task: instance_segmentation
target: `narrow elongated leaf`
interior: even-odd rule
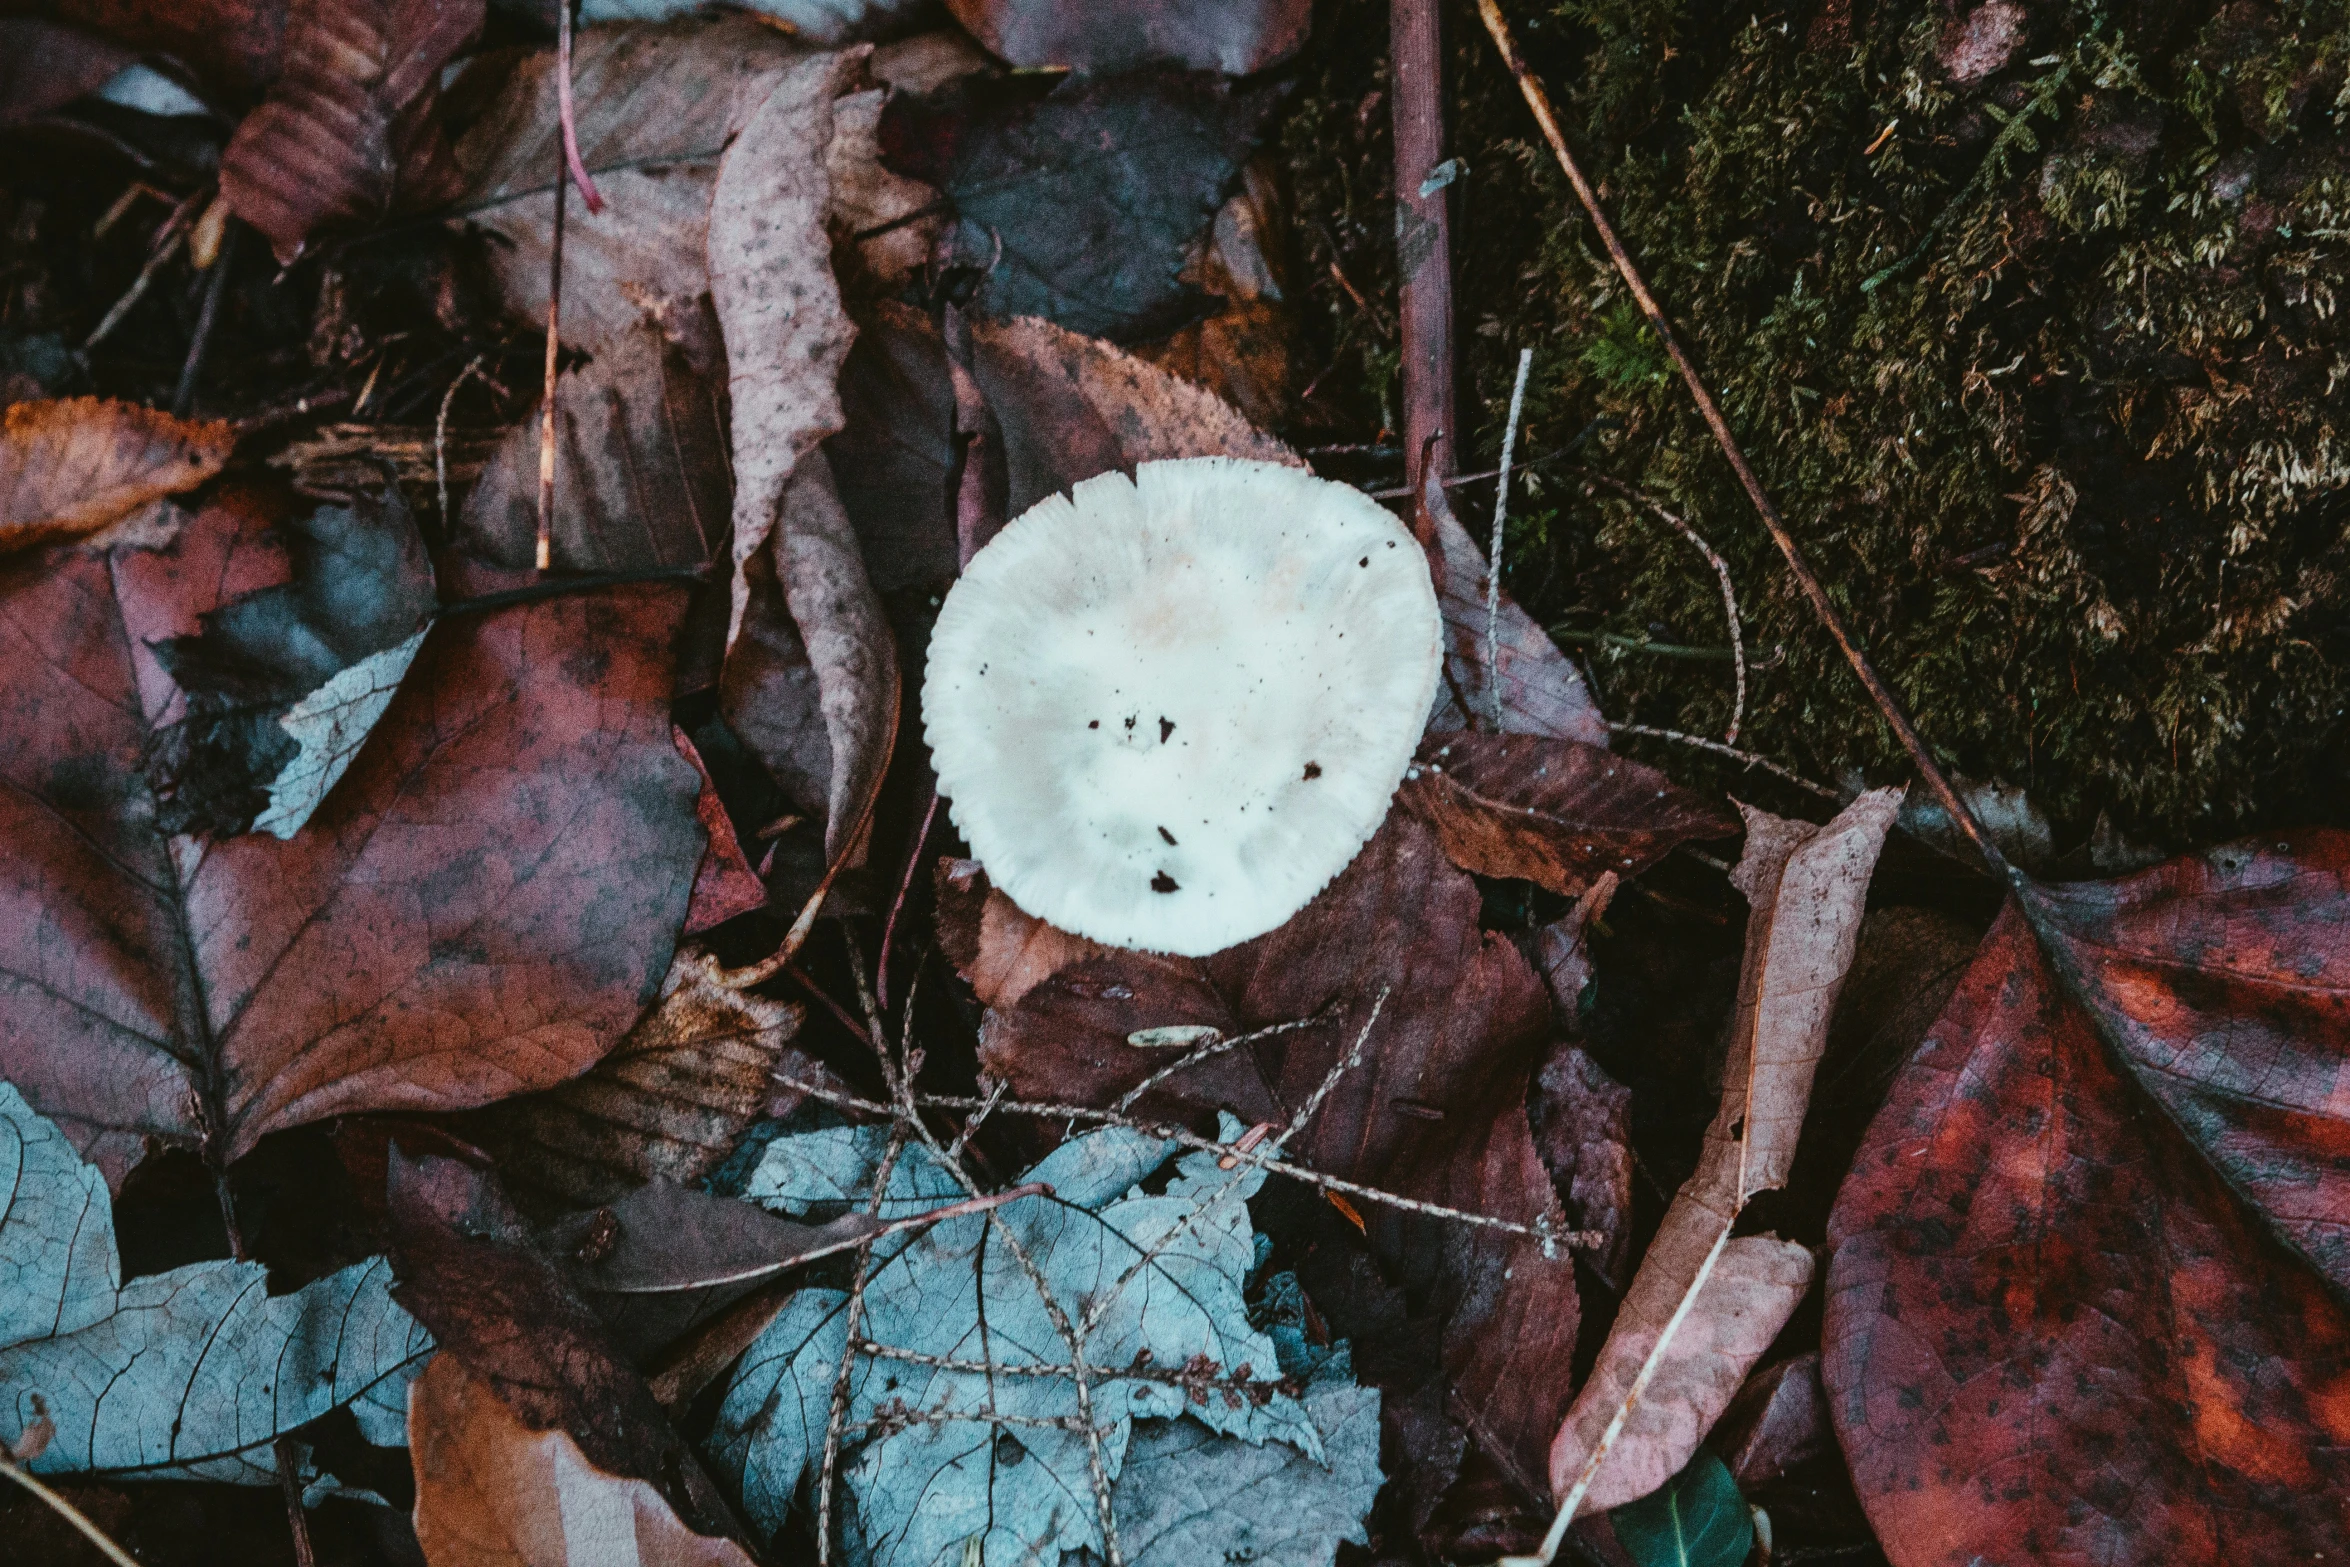
[[[0,1445],[11,1444],[38,1420],[50,1424],[49,1441],[28,1463],[37,1472],[269,1482],[275,1475],[274,1439],[336,1408],[349,1407],[372,1442],[397,1443],[407,1384],[432,1348],[424,1330],[389,1300],[389,1269],[378,1257],[287,1294],[270,1296],[264,1268],[246,1262],[204,1261],[122,1286],[110,1205],[101,1175],[8,1083],[0,1082],[0,1353]]]

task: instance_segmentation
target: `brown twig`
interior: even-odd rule
[[[1950,782],[1915,729],[1898,698],[1883,681],[1839,614],[1752,468],[1717,403],[1623,243],[1565,139],[1541,83],[1531,74],[1497,0],[1477,0],[1480,16],[1617,271],[1673,361],[1699,411],[1817,616],[1839,647],[1925,781],[1998,881],[2020,884],[2018,876]]]
[[[0,1455],[0,1475],[21,1486],[62,1517],[118,1567],[141,1567],[136,1560],[67,1499],[12,1460]]]
[[[188,226],[211,193],[211,186],[201,186],[172,210],[153,238],[149,255],[133,282],[82,343],[80,352],[86,356],[103,341],[148,291],[157,275],[184,243]]]
[[[1722,556],[1682,518],[1640,490],[1613,477],[1590,470],[1577,469],[1576,474],[1588,484],[1599,485],[1642,508],[1677,531],[1704,555],[1716,574],[1725,609],[1735,681],[1734,710],[1722,743],[1734,746],[1741,729],[1747,697],[1747,666],[1743,644],[1741,618],[1728,565]]]
[[[1822,798],[1840,802],[1844,798],[1838,791],[1812,781],[1784,766],[1758,754],[1705,738],[1677,731],[1637,724],[1607,721],[1610,732],[1631,734],[1683,744],[1724,756],[1750,767],[1757,767]]]
[[[172,403],[174,417],[186,418],[191,412],[205,359],[214,333],[239,241],[238,227],[231,222],[214,257],[199,314]]]
[[[556,76],[559,130],[559,158],[555,182],[551,231],[549,298],[544,365],[539,460],[539,484],[535,560],[537,571],[550,570],[556,469],[556,423],[558,403],[561,300],[568,190],[574,177],[586,182],[585,168],[580,167],[572,128],[572,107],[570,87],[572,0],[557,0],[558,38]],[[593,212],[601,205],[589,181],[581,186]]]
[[[1447,475],[1457,466],[1448,184],[1429,189],[1426,181],[1446,156],[1440,0],[1393,0],[1391,7],[1391,64],[1399,326],[1403,397],[1403,443],[1407,461],[1406,486],[1416,502],[1427,474]],[[1431,522],[1418,520],[1425,544]]]
[[[439,512],[444,528],[449,522],[448,468],[446,454],[447,426],[454,399],[468,380],[479,374],[488,356],[488,350],[474,356],[451,383],[440,401],[435,422],[434,452]]]

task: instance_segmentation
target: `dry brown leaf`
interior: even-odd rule
[[[234,429],[226,422],[180,420],[156,410],[105,398],[13,403],[0,416],[0,553],[89,534],[160,497],[191,488],[218,472],[234,446]]]
[[[1287,218],[1273,164],[1261,155],[1244,166],[1241,188],[1225,201],[1182,278],[1222,304],[1209,314],[1160,340],[1134,349],[1137,357],[1214,391],[1260,427],[1275,428],[1289,420],[1298,321],[1284,284],[1284,248],[1279,239]]]
[[[833,102],[849,84],[863,57],[858,53],[806,58],[783,71],[721,160],[710,209],[707,264],[710,290],[726,345],[730,381],[735,498],[733,543],[737,574],[729,641],[739,632],[748,596],[739,568],[774,532],[800,460],[845,422],[836,382],[856,331],[845,313],[831,267],[827,220],[832,195],[824,161],[833,139]],[[782,573],[788,592],[794,584],[789,562]]]
[[[882,162],[878,133],[886,92],[877,88],[844,95],[834,105],[834,133],[825,161],[831,185],[832,221],[876,291],[893,291],[904,284],[926,264],[944,221],[936,189],[887,168]]]
[[[1012,1008],[1032,988],[1068,966],[1113,950],[1030,916],[989,883],[976,860],[940,860],[936,875],[939,933],[943,950],[987,1008]]]
[[[219,181],[232,210],[268,238],[281,264],[293,260],[312,236],[326,229],[370,226],[398,210],[438,204],[460,188],[437,112],[442,68],[480,32],[483,0],[290,0],[286,20],[285,70],[262,104],[247,115],[222,153]]]
[[[434,1358],[410,1390],[409,1437],[416,1481],[415,1531],[429,1567],[752,1567],[752,1560],[737,1543],[692,1533],[651,1485],[599,1471],[561,1430],[530,1431],[485,1382],[447,1353]]]
[[[1493,678],[1488,677],[1487,634],[1489,623],[1485,594],[1486,556],[1451,510],[1441,487],[1431,482],[1427,512],[1435,527],[1439,601],[1445,625],[1446,661],[1431,730],[1448,731],[1472,728],[1471,713],[1482,723],[1491,715]],[[1505,732],[1546,736],[1606,747],[1608,728],[1577,667],[1555,646],[1546,631],[1504,591],[1500,600],[1495,659],[1501,704],[1499,728]]]
[[[1550,1486],[1562,1498],[1576,1486],[1620,1412],[1623,1424],[1591,1479],[1584,1501],[1597,1512],[1643,1497],[1681,1471],[1809,1287],[1814,1264],[1807,1248],[1769,1235],[1728,1237],[1739,1212],[1751,1195],[1785,1183],[1837,993],[1853,953],[1870,876],[1900,803],[1900,790],[1880,790],[1862,796],[1823,829],[1746,808],[1747,845],[1733,880],[1753,906],[1722,1101],[1706,1137],[1698,1168],[1677,1193],[1634,1278],[1595,1367],[1558,1433],[1550,1455]]]
[[[708,953],[688,947],[676,954],[659,1003],[587,1074],[555,1089],[511,1099],[461,1119],[457,1130],[494,1153],[511,1190],[538,1208],[596,1205],[652,1179],[691,1183],[716,1166],[768,1103],[768,1075],[802,1022],[802,1008],[727,987],[718,981],[721,967]]]
[[[573,54],[573,89],[580,154],[605,199],[602,212],[590,213],[576,197],[566,202],[562,338],[590,352],[635,326],[645,310],[663,301],[690,301],[708,291],[707,233],[718,160],[733,136],[767,98],[778,73],[804,57],[779,30],[738,15],[718,22],[594,27],[580,33]],[[541,329],[546,318],[553,210],[552,172],[561,161],[554,83],[554,50],[486,55],[469,67],[450,92],[452,107],[469,106],[476,115],[457,140],[456,159],[466,181],[458,206],[469,222],[493,235],[487,259],[508,310]]]

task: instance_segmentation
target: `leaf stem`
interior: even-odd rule
[[[0,1456],[0,1474],[20,1485],[61,1516],[118,1567],[141,1567],[136,1560],[67,1499],[12,1460]]]

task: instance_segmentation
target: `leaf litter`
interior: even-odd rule
[[[300,275],[418,235],[435,349],[320,307],[324,347],[269,359],[342,373],[338,493],[300,496],[263,472],[316,393],[236,358],[233,424],[97,397],[11,398],[0,443],[0,849],[1,1432],[9,1473],[280,1483],[299,1561],[330,1493],[390,1498],[426,1562],[1078,1562],[1548,1560],[1570,1526],[1586,1552],[1726,1567],[1788,1533],[1917,1567],[2024,1549],[2036,1559],[2206,1563],[2327,1550],[2340,1534],[2342,1196],[2333,1180],[2341,843],[2322,831],[2209,850],[2106,882],[2031,879],[2146,863],[2106,825],[2071,855],[2023,790],[1924,773],[1908,801],[1855,776],[1824,827],[1702,795],[1614,751],[1599,695],[1488,571],[1464,500],[1433,481],[1415,503],[1444,620],[1444,677],[1399,808],[1321,896],[1270,934],[1197,959],[1110,948],[1040,922],[962,857],[905,703],[940,595],[1009,519],[1089,478],[1173,457],[1306,461],[1260,422],[1284,408],[1287,359],[1236,334],[1278,330],[1280,190],[1250,169],[1309,21],[1297,6],[1134,12],[957,0],[958,31],[909,36],[886,5],[698,18],[655,4],[579,34],[567,84],[535,24],[470,8],[306,1],[52,22],[65,109],[138,49],[245,116],[163,224],[92,349],[169,268],[189,267],[185,412],[216,331],[265,331],[235,285],[238,221]],[[1726,1015],[1714,1048],[1640,1061],[1644,963]],[[562,288],[548,409],[529,411],[491,369]],[[1705,924],[1745,954],[1736,983],[1643,942]],[[1989,896],[1914,893],[1979,858],[2008,902],[1967,967]],[[606,201],[558,205],[568,140]],[[501,421],[448,427],[470,376]],[[1744,834],[1725,886],[1704,843]],[[202,1200],[149,1214],[190,1170]]]

